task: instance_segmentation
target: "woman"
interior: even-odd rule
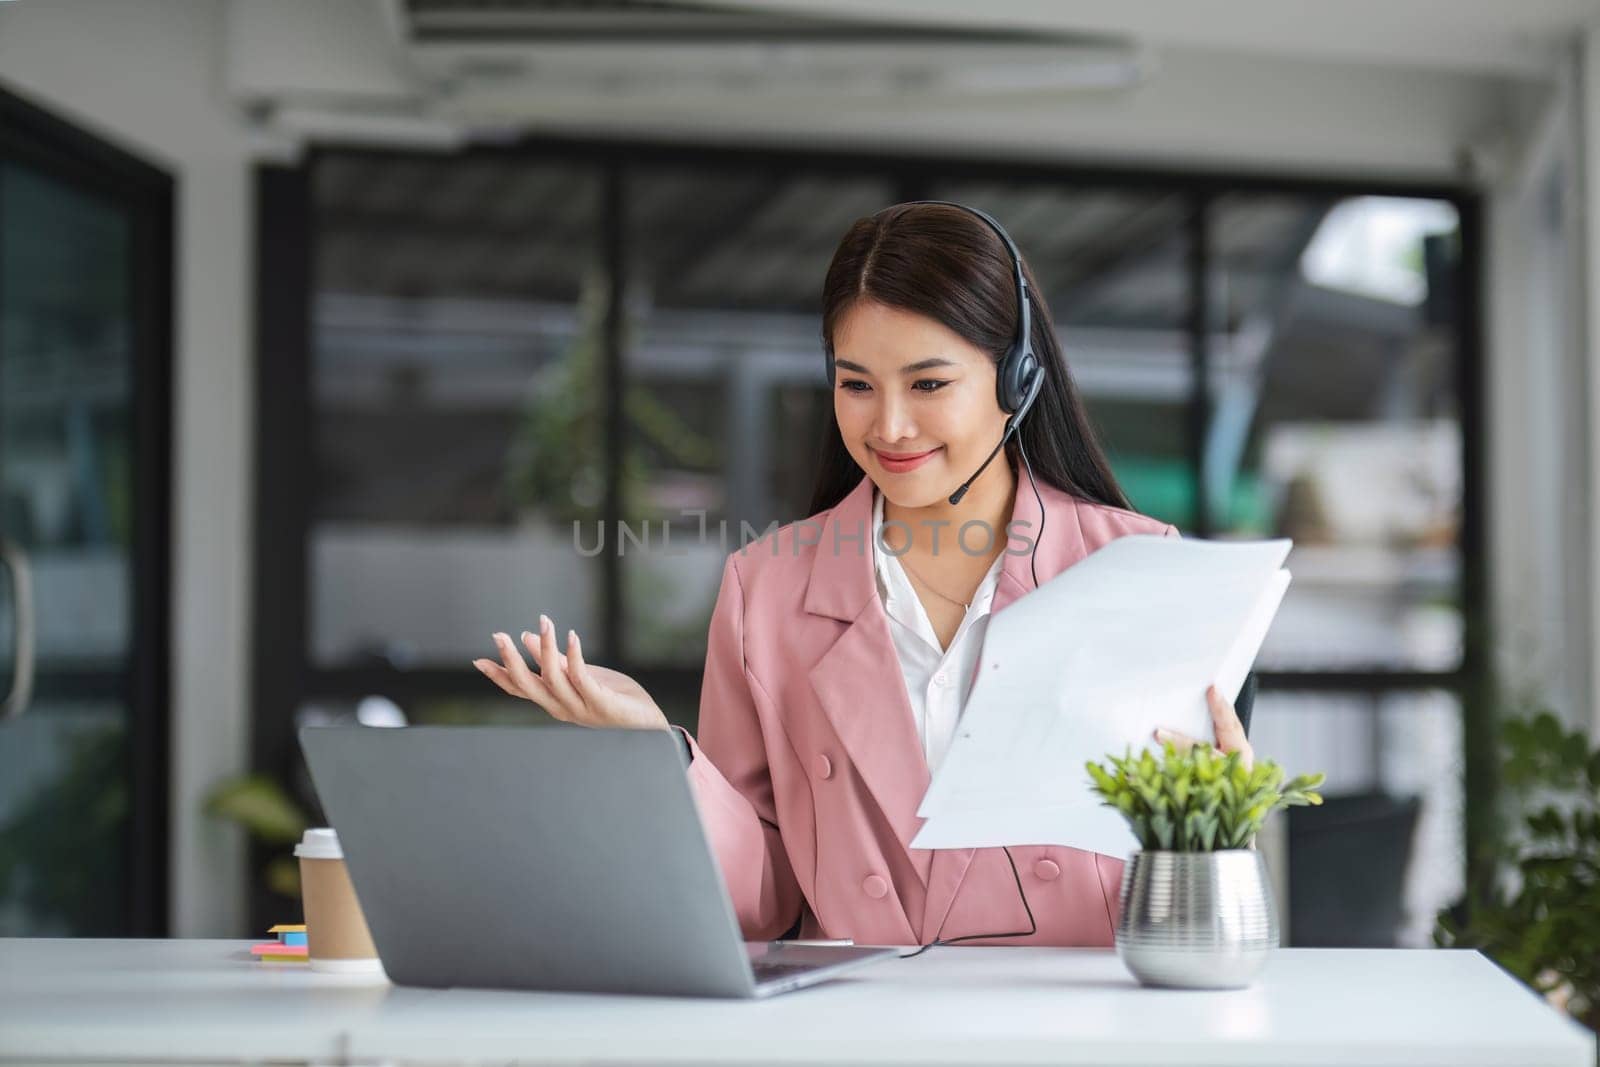
[[[474,661],[506,693],[534,701],[559,719],[588,726],[677,729],[687,754],[690,786],[747,939],[777,938],[798,923],[800,937],[843,937],[877,945],[956,941],[1111,946],[1123,861],[1067,847],[925,850],[908,847],[920,824],[915,811],[950,740],[969,689],[988,616],[1119,535],[1178,531],[1130,509],[1103,456],[1063,358],[1051,318],[1010,238],[986,215],[943,201],[895,205],[852,225],[834,255],[825,279],[822,335],[834,397],[810,515],[728,555],[711,620],[697,737],[671,726],[649,695],[628,676],[586,663],[578,636],[569,629],[563,654],[548,617],[521,641],[541,672],[535,676],[507,635],[495,634],[501,662]],[[1219,747],[1252,756],[1234,707],[1213,690],[1208,691]],[[1037,364],[1019,363],[1026,337]],[[989,463],[1003,442],[1005,463]]]

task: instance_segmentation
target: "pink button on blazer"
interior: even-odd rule
[[[697,737],[691,737],[690,786],[747,940],[779,937],[800,917],[802,937],[853,938],[857,943],[907,945],[966,935],[1026,931],[1028,920],[1005,854],[1000,848],[929,850],[908,847],[922,821],[915,813],[930,779],[885,613],[875,586],[870,540],[873,484],[866,476],[838,505],[801,523],[792,523],[728,555],[711,621]],[[1010,848],[1039,929],[1035,936],[969,943],[1112,946],[1123,862],[1120,858],[1053,846]],[[1135,533],[1177,534],[1176,528],[1146,516],[1086,501],[1040,482],[1045,527],[1032,489],[1024,478],[1016,488],[1009,548],[1037,538],[1036,572],[1044,582],[1118,536]],[[1034,587],[1027,554],[1006,554],[991,610],[997,612]]]

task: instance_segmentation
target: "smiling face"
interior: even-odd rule
[[[834,409],[841,436],[850,455],[887,498],[904,509],[940,504],[981,464],[1000,439],[1006,418],[996,401],[996,365],[991,357],[934,319],[869,301],[858,302],[839,319],[834,333],[835,370]],[[980,478],[1006,477],[1006,468],[998,456]]]

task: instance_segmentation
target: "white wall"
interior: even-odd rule
[[[1501,154],[1501,169],[1489,183],[1487,237],[1489,249],[1485,392],[1491,435],[1488,462],[1490,584],[1497,638],[1496,665],[1514,693],[1544,700],[1572,726],[1586,726],[1600,739],[1600,671],[1595,654],[1600,635],[1600,302],[1594,291],[1600,280],[1600,18],[1583,32],[1574,36],[1552,68],[1550,86],[1528,105]]]
[[[243,767],[246,759],[246,698],[250,487],[251,483],[249,149],[218,90],[221,11],[211,0],[53,0],[0,4],[0,81],[63,116],[165,168],[177,178],[175,417],[174,439],[172,737],[172,931],[183,936],[238,936],[244,934],[243,843],[238,832],[199,814],[200,799],[209,782]]]
[[[1593,631],[1587,581],[1591,494],[1575,491],[1588,475],[1586,402],[1580,329],[1582,242],[1573,221],[1580,214],[1583,192],[1577,173],[1575,92],[1577,51],[1573,50],[1556,72],[1555,82],[1523,126],[1527,134],[1489,194],[1487,214],[1489,325],[1485,391],[1491,437],[1488,468],[1490,581],[1497,631],[1497,666],[1503,681],[1517,698],[1543,698],[1570,722],[1586,721],[1592,675],[1588,654]]]
[[[1600,15],[1596,15],[1580,41],[1580,76],[1578,92],[1578,120],[1581,187],[1580,226],[1574,228],[1583,238],[1578,280],[1580,327],[1588,379],[1588,459],[1591,474],[1584,486],[1592,509],[1600,502],[1600,297],[1594,290],[1600,283]],[[1591,525],[1589,563],[1591,620],[1600,620],[1600,524]],[[1593,736],[1600,739],[1600,669],[1592,673],[1589,700]],[[1593,660],[1597,650],[1592,641],[1583,651]]]

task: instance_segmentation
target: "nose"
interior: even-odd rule
[[[916,438],[917,432],[908,404],[902,398],[894,396],[884,396],[880,396],[873,428],[879,441],[885,444]]]

